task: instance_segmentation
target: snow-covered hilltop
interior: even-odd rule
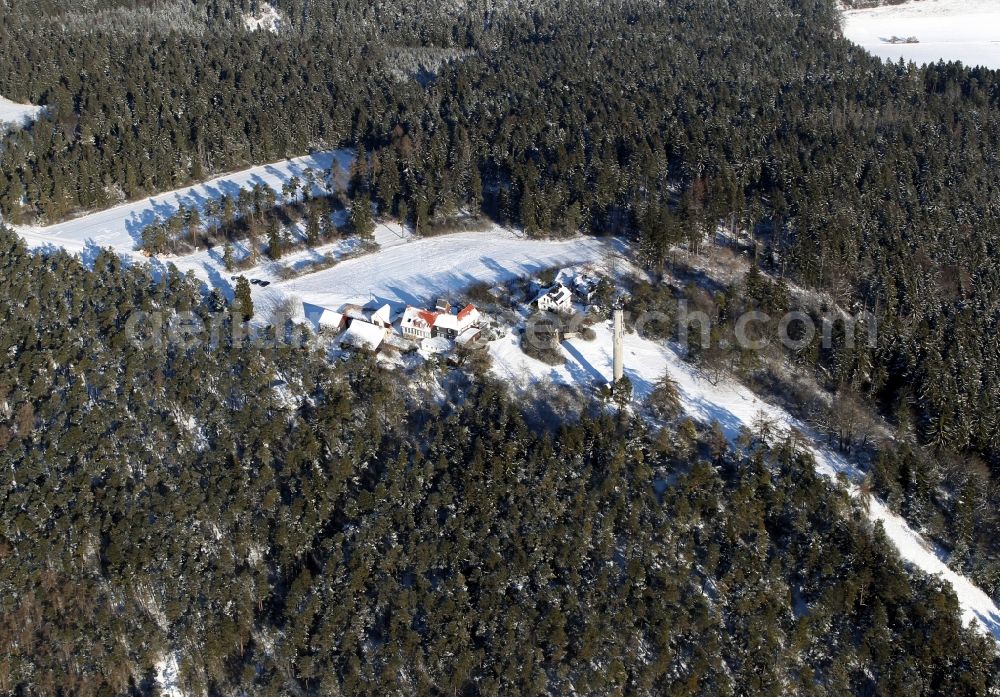
[[[635,388],[634,398],[641,401],[664,373],[668,372],[678,385],[680,399],[686,414],[705,423],[718,422],[729,439],[736,440],[742,427],[752,431],[755,422],[763,418],[769,422],[775,440],[782,438],[793,429],[810,439],[806,448],[815,459],[818,472],[833,479],[840,475],[847,477],[852,495],[862,496],[858,488],[865,475],[855,464],[825,445],[809,427],[780,407],[769,403],[735,380],[726,378],[714,383],[688,362],[671,346],[628,333],[625,338],[625,373]],[[927,541],[904,520],[875,498],[867,500],[867,514],[872,524],[880,523],[906,563],[930,575],[937,575],[951,585],[957,597],[965,624],[975,621],[980,630],[1000,640],[1000,610],[990,597],[967,578],[948,567]],[[551,367],[522,355],[514,338],[499,341],[490,346],[496,376],[516,383],[529,379],[550,379],[563,384],[577,384],[581,380],[610,380],[612,375],[611,330],[609,321],[594,327],[597,337],[593,342],[573,338],[562,343],[568,359],[565,366]]]
[[[554,241],[525,238],[513,231],[497,227],[427,238],[415,237],[396,225],[382,224],[374,232],[375,251],[284,280],[267,261],[240,272],[269,282],[254,289],[253,300],[263,314],[290,301],[319,308],[372,299],[417,305],[439,294],[459,294],[474,283],[495,283],[532,275],[546,268],[599,263],[612,245],[611,241],[580,237]],[[845,474],[855,495],[863,473],[812,435],[809,428],[780,408],[768,403],[734,380],[711,383],[667,344],[630,334],[626,339],[626,373],[635,387],[634,399],[641,400],[666,371],[678,382],[682,404],[689,415],[704,422],[718,421],[731,440],[762,416],[773,424],[776,435],[794,429],[813,439],[808,447],[822,473],[832,477]],[[141,229],[159,215],[172,214],[180,205],[201,207],[209,199],[236,192],[242,186],[260,183],[278,188],[291,177],[301,177],[307,169],[327,170],[336,158],[348,165],[351,153],[339,150],[258,167],[44,228],[23,227],[17,230],[30,246],[43,249],[57,247],[80,253],[106,246],[132,259],[146,261],[135,251]],[[595,340],[569,339],[560,345],[568,358],[565,366],[551,367],[524,355],[513,333],[490,344],[494,374],[516,386],[545,380],[576,386],[606,382],[611,376],[610,329],[606,323],[595,325]],[[1000,640],[1000,609],[973,582],[949,569],[920,534],[877,500],[871,500],[868,510],[871,521],[881,523],[905,562],[932,575],[939,575],[955,589],[965,622],[976,620],[980,627]],[[164,258],[232,296],[231,278],[217,249]],[[281,261],[293,265],[321,254],[336,253],[351,241],[340,240],[312,250],[300,250]]]
[[[884,59],[896,61],[901,58],[918,63],[958,60],[967,65],[1000,68],[1000,3],[995,0],[911,0],[902,4],[844,11],[844,33],[846,37],[869,52]]]

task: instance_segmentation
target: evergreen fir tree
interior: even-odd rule
[[[235,267],[234,252],[232,244],[228,241],[224,244],[223,255],[223,263],[226,270],[231,272]]]
[[[371,204],[366,195],[360,195],[355,198],[352,203],[350,220],[353,233],[362,239],[366,240],[371,239],[375,227],[371,212]]]
[[[235,291],[234,304],[234,309],[245,320],[251,319],[254,315],[254,307],[250,285],[246,278],[242,275],[237,278]]]

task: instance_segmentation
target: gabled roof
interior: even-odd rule
[[[385,333],[383,329],[367,322],[358,320],[354,320],[344,334],[341,336],[340,343],[349,345],[358,348],[365,348],[374,351],[378,349],[385,337]]]
[[[473,326],[470,326],[460,333],[456,339],[456,343],[460,346],[465,346],[481,336],[481,329]]]
[[[536,302],[545,297],[549,298],[550,301],[559,303],[570,300],[572,296],[571,292],[568,288],[561,284],[558,285],[543,291],[536,300]]]
[[[341,313],[325,308],[324,307],[318,319],[318,325],[321,327],[328,327],[332,326],[339,327],[344,322],[345,316]]]
[[[435,327],[456,331],[457,331],[459,324],[457,316],[449,313],[441,313],[436,316],[434,324]]]
[[[458,312],[457,316],[460,321],[464,319],[471,314],[476,311],[477,308],[471,303]]]
[[[342,308],[342,312],[347,318],[365,321],[367,321],[367,317],[365,311],[361,306],[354,304],[347,304]]]
[[[437,318],[436,313],[409,306],[408,306],[403,314],[402,325],[405,329],[409,327],[428,330],[434,325]]]
[[[387,324],[391,324],[392,316],[392,310],[389,304],[384,304],[370,315],[373,322],[378,321]]]

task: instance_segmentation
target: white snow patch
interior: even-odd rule
[[[899,5],[889,5],[876,8],[844,11],[844,36],[869,52],[884,59],[897,61],[901,58],[920,64],[957,60],[968,66],[982,66],[1000,69],[1000,3],[995,0],[912,0]],[[904,40],[914,37],[920,43],[891,43],[894,37]]]
[[[185,697],[183,692],[178,686],[180,674],[178,658],[176,653],[169,653],[162,658],[156,665],[156,672],[155,681],[158,694],[162,697]]]
[[[0,96],[0,132],[11,127],[22,127],[27,125],[36,118],[45,108],[27,104],[20,104],[12,101]]]
[[[284,18],[278,9],[269,3],[263,3],[256,13],[247,12],[242,15],[243,23],[246,29],[251,32],[264,30],[275,34],[279,34],[285,22]]]

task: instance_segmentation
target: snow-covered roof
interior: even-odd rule
[[[376,351],[379,347],[385,338],[385,332],[382,328],[364,321],[354,320],[344,334],[341,336],[340,343],[344,345]]]
[[[388,325],[392,323],[392,310],[389,304],[384,304],[371,314],[371,321]]]
[[[470,303],[457,313],[457,316],[460,322],[470,317],[474,318],[478,317],[478,311],[474,304]]]
[[[427,331],[434,325],[437,317],[436,313],[409,306],[408,306],[404,312],[401,324],[403,329],[412,328]]]
[[[456,337],[456,344],[460,346],[466,346],[481,335],[481,328],[469,326]]]
[[[449,313],[441,313],[436,316],[434,324],[435,327],[448,330],[457,331],[459,326],[459,322],[457,316]]]
[[[327,308],[324,308],[318,319],[318,323],[319,327],[341,327],[345,319],[343,314]]]
[[[547,298],[552,302],[559,304],[568,303],[572,297],[570,290],[563,285],[560,284],[542,292],[537,299]]]
[[[353,320],[368,321],[368,317],[364,309],[360,305],[352,304],[347,304],[342,309],[342,313],[348,318]]]

